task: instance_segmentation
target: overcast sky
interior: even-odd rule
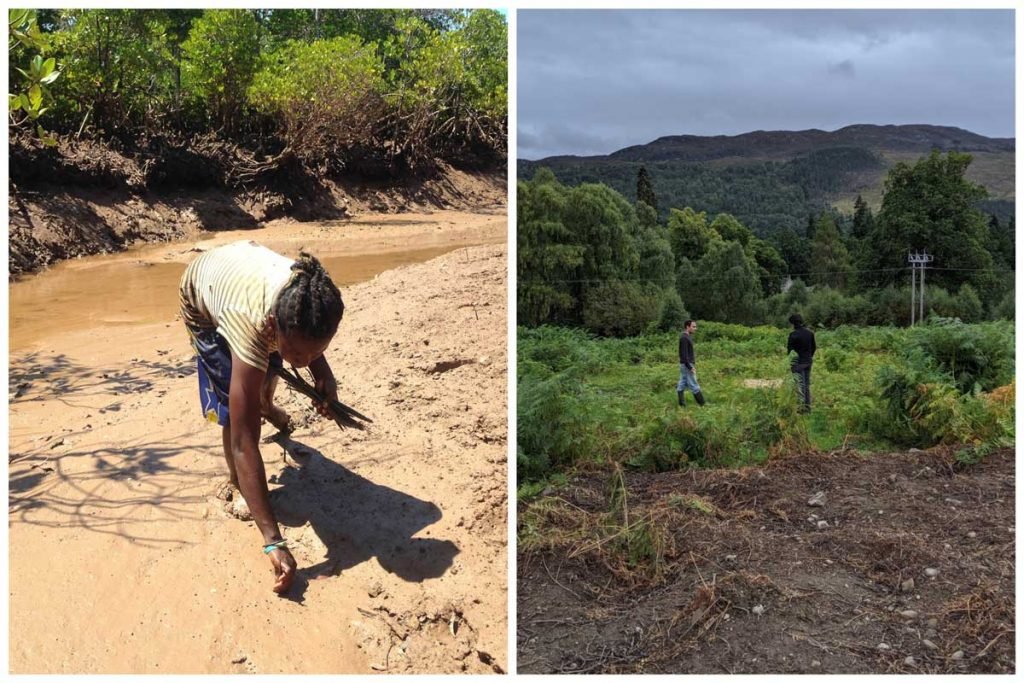
[[[955,126],[992,137],[1014,137],[1014,32],[1012,11],[912,10],[905,11],[773,10],[696,11],[520,10],[518,14],[518,157],[532,160],[556,154],[604,154],[670,134],[731,135],[757,130],[835,129],[855,123],[894,124],[920,123]]]

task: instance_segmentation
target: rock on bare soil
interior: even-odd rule
[[[306,401],[282,388],[282,402],[301,425],[291,438],[267,441],[262,449],[273,505],[300,566],[299,579],[284,599],[271,593],[272,577],[255,526],[230,516],[221,486],[225,477],[219,430],[205,423],[196,408],[194,364],[180,322],[93,329],[55,337],[11,358],[10,517],[10,668],[18,673],[494,673],[507,669],[506,248],[502,245],[463,248],[426,263],[393,270],[342,291],[348,310],[329,354],[343,400],[374,419],[370,432],[341,431],[332,423],[314,418]]]
[[[520,673],[1014,673],[1014,450],[1004,448],[977,465],[961,467],[950,453],[897,453],[862,457],[851,453],[800,455],[777,460],[762,468],[627,475],[629,515],[646,526],[648,544],[635,544],[632,564],[614,525],[609,512],[607,476],[581,475],[550,496],[519,507],[518,664]],[[819,490],[827,493],[823,507],[809,507],[806,502]]]

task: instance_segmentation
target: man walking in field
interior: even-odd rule
[[[684,330],[679,339],[680,378],[677,387],[678,402],[680,407],[685,407],[684,393],[687,388],[692,392],[697,403],[701,406],[705,406],[705,401],[698,383],[695,365],[695,356],[692,336],[697,328],[697,322],[687,319],[684,323]]]
[[[789,321],[794,327],[788,338],[787,353],[795,352],[796,356],[791,363],[791,368],[797,380],[798,389],[803,403],[802,412],[809,412],[811,407],[810,380],[811,368],[816,347],[815,338],[813,332],[806,328],[801,314],[795,313],[789,317]]]

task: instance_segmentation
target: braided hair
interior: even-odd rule
[[[289,335],[297,332],[310,339],[327,339],[334,335],[343,316],[344,306],[341,295],[318,259],[306,252],[301,252],[299,258],[291,265],[292,276],[277,298],[272,310],[282,333]]]

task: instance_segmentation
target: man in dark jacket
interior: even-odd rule
[[[796,377],[799,391],[803,401],[802,412],[809,412],[811,406],[810,377],[814,354],[816,350],[815,338],[813,332],[806,328],[801,314],[795,313],[788,318],[794,329],[788,338],[787,353],[795,351],[796,355],[791,364],[791,368]]]
[[[697,382],[697,375],[695,367],[695,358],[692,334],[697,330],[697,322],[687,319],[684,323],[684,330],[679,339],[680,380],[677,385],[677,393],[679,406],[685,406],[684,391],[688,388],[692,392],[697,403],[701,406],[705,405],[705,399]]]

